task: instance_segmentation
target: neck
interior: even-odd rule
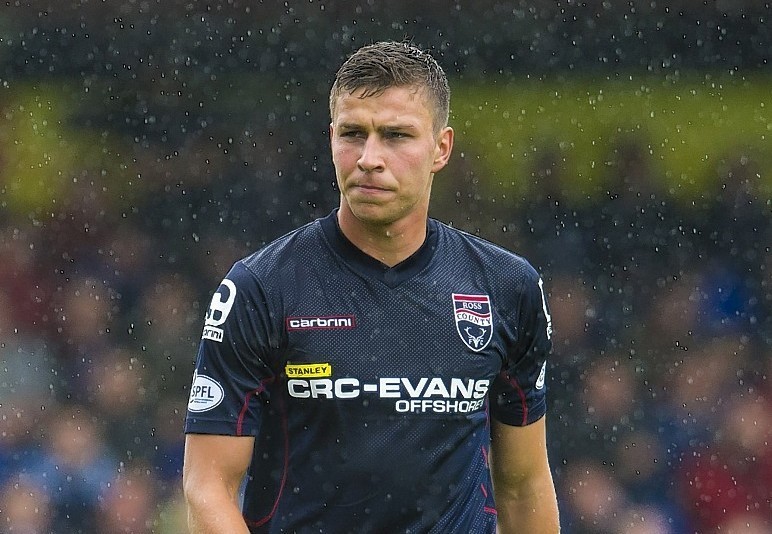
[[[427,213],[421,217],[415,216],[408,220],[403,219],[389,224],[378,224],[368,223],[359,219],[348,209],[343,205],[338,213],[338,220],[341,230],[347,239],[363,252],[391,268],[409,257],[417,251],[425,241],[427,229],[426,225]]]

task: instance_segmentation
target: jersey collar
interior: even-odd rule
[[[327,216],[319,220],[322,229],[327,241],[336,253],[354,270],[365,277],[379,280],[390,287],[395,287],[419,273],[428,265],[434,255],[438,240],[437,220],[427,219],[427,234],[424,242],[416,252],[395,266],[390,267],[365,253],[348,240],[340,229],[337,216],[338,207]]]

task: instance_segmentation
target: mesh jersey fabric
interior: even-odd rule
[[[235,263],[212,298],[196,363],[185,429],[186,433],[256,436],[255,449],[246,480],[243,514],[253,533],[326,532],[495,533],[495,509],[487,460],[490,438],[489,417],[510,425],[529,425],[546,412],[544,370],[550,347],[550,318],[539,275],[526,260],[489,242],[429,218],[425,243],[409,258],[391,269],[363,253],[347,240],[337,225],[336,210],[326,217],[307,224]]]

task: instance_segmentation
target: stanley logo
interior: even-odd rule
[[[287,363],[285,367],[285,371],[288,378],[315,378],[330,377],[332,374],[331,364],[327,363],[293,364]]]

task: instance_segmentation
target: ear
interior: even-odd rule
[[[450,127],[446,127],[442,129],[437,138],[435,153],[435,157],[432,168],[432,173],[435,173],[445,167],[449,160],[452,151],[454,136],[454,130]]]

